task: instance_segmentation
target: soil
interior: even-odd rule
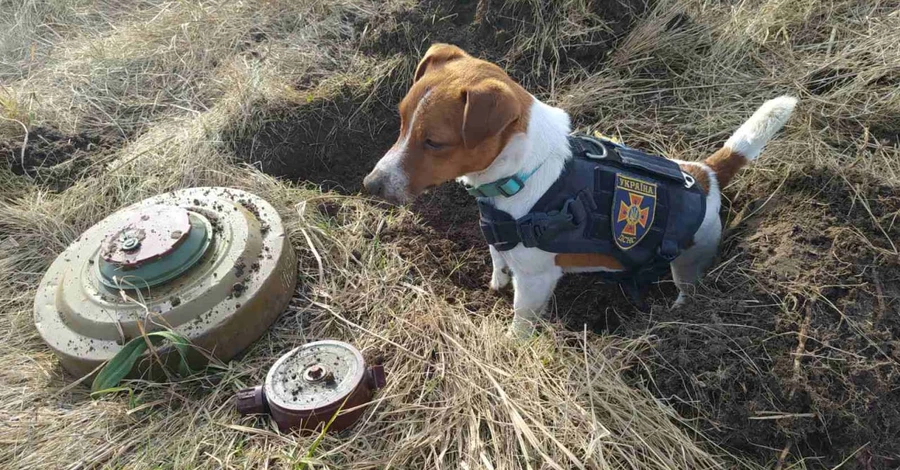
[[[48,127],[36,127],[29,130],[27,143],[25,147],[24,158],[22,152],[22,139],[9,140],[0,142],[0,158],[14,174],[31,178],[46,186],[53,191],[61,191],[77,181],[90,166],[92,156],[108,153],[113,146],[118,142],[114,139],[84,133],[68,135]]]
[[[692,306],[675,311],[661,309],[651,318],[643,318],[624,329],[636,332],[652,329],[657,337],[655,366],[644,382],[685,417],[700,418],[700,428],[730,450],[769,463],[789,444],[791,455],[807,457],[808,468],[834,468],[845,458],[854,456],[843,468],[900,468],[900,260],[890,241],[900,239],[900,227],[890,224],[900,209],[899,188],[873,182],[871,176],[816,167],[795,168],[779,190],[780,180],[753,186],[751,194],[732,210],[738,213],[757,211],[727,235],[720,258],[728,262],[709,278]]]
[[[566,327],[629,336],[653,335],[655,347],[646,356],[647,369],[632,371],[633,384],[646,387],[735,457],[771,466],[788,447],[786,466],[802,459],[806,468],[833,468],[848,459],[842,468],[877,469],[900,468],[900,310],[900,257],[892,240],[900,240],[900,188],[879,183],[871,176],[847,170],[806,166],[794,168],[785,180],[755,180],[732,207],[722,209],[728,223],[720,255],[721,263],[698,290],[691,304],[675,311],[668,308],[677,294],[671,283],[663,282],[645,294],[649,308],[640,313],[617,288],[589,275],[567,276],[557,288],[553,313]],[[234,152],[276,176],[303,181],[348,194],[358,193],[363,178],[395,140],[399,121],[393,108],[405,91],[406,76],[398,75],[396,81],[376,88],[372,95],[346,90],[298,109],[264,110],[266,121],[254,136],[235,139]],[[489,313],[496,305],[511,310],[511,292],[489,292],[490,258],[479,231],[475,204],[456,184],[446,184],[420,197],[411,208],[421,220],[383,233],[382,240],[394,245],[427,278],[450,281],[431,283],[450,302],[459,302],[472,312]],[[453,42],[482,57],[505,63],[513,76],[531,87],[547,86],[546,76],[529,72],[546,51],[510,54],[510,38],[533,26],[519,22],[534,2],[505,2],[503,7],[480,10],[475,2],[426,1],[419,9],[390,14],[371,24],[361,53],[384,58],[400,54],[414,62],[431,42]],[[597,33],[594,46],[565,48],[561,67],[580,67],[589,72],[602,66],[602,52],[627,30],[643,2],[632,2],[632,9],[603,8],[603,1],[590,3],[596,14],[613,25],[613,32]],[[340,210],[323,205],[323,214]]]

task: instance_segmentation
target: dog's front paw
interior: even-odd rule
[[[524,319],[519,318],[515,318],[509,327],[506,334],[509,338],[522,341],[532,338],[536,333],[536,328],[534,324]]]
[[[495,291],[499,291],[503,289],[509,285],[511,278],[508,269],[505,268],[501,269],[497,269],[493,270],[492,277],[489,285],[490,289]]]
[[[684,292],[680,292],[677,298],[673,304],[670,308],[671,311],[674,311],[680,309],[688,303],[689,298]]]

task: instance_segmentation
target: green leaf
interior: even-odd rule
[[[137,360],[147,348],[147,346],[143,337],[139,337],[130,341],[103,367],[94,380],[91,388],[92,392],[96,392],[115,388],[130,371]]]
[[[130,341],[111,359],[105,364],[92,383],[92,396],[120,390],[116,388],[132,369],[137,361],[148,348],[147,341],[155,345],[163,339],[168,340],[176,349],[179,354],[179,375],[184,376],[190,376],[193,372],[187,360],[188,349],[191,345],[187,339],[170,331],[149,332],[144,336],[135,338]]]
[[[169,340],[179,353],[179,374],[183,377],[192,375],[194,372],[191,368],[188,362],[188,358],[189,348],[192,346],[187,339],[170,331],[160,331],[148,333],[147,337],[163,338]]]

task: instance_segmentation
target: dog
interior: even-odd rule
[[[486,187],[494,182],[508,180],[511,175],[527,175],[527,181],[513,194],[488,195],[479,201],[516,219],[523,218],[560,177],[573,157],[570,117],[564,110],[543,103],[510,78],[499,66],[473,57],[454,45],[436,44],[430,47],[416,68],[412,86],[399,105],[400,131],[398,139],[364,179],[364,191],[396,204],[406,204],[427,189],[455,179],[471,188]],[[798,100],[784,95],[765,103],[713,154],[701,163],[662,159],[675,164],[695,191],[700,191],[704,204],[691,239],[665,269],[670,269],[679,293],[675,306],[684,304],[690,289],[713,263],[723,231],[719,217],[721,189],[731,181],[739,169],[758,158],[765,144],[785,125]],[[514,289],[514,318],[509,328],[509,335],[520,338],[532,336],[560,277],[569,272],[617,273],[626,269],[620,260],[606,253],[554,253],[520,243],[504,251],[489,245],[493,268],[490,288],[498,291],[512,282]],[[639,206],[629,214],[623,201],[622,224],[646,219],[647,212]],[[623,237],[629,243],[635,238]]]

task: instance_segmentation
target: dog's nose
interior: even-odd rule
[[[368,194],[376,196],[381,196],[385,186],[385,174],[379,170],[375,169],[366,176],[363,182],[364,191]]]

